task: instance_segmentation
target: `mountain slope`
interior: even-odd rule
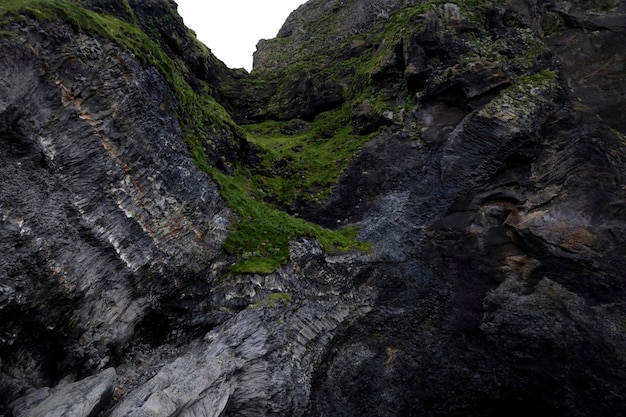
[[[555,4],[526,1],[359,1],[311,0],[291,15],[276,38],[259,44],[253,73],[231,72],[196,41],[168,1],[11,1],[1,4],[0,51],[14,59],[0,61],[0,115],[1,177],[0,340],[2,413],[9,416],[237,416],[241,415],[328,416],[500,416],[623,416],[625,409],[625,269],[626,145],[617,92],[623,88],[621,52],[613,47],[624,36],[624,3],[575,1]]]

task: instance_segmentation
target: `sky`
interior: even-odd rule
[[[306,1],[304,0],[175,0],[178,5],[178,11],[187,26],[195,32],[199,40],[212,50],[213,54],[231,68],[244,68],[251,72],[252,66],[252,55],[259,40],[274,38],[290,13]]]

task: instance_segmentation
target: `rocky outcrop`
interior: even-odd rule
[[[512,2],[512,4],[538,32],[542,33],[551,50],[559,57],[569,81],[581,103],[589,107],[598,114],[612,127],[622,132],[626,132],[626,118],[620,109],[624,108],[624,86],[623,77],[626,60],[623,49],[619,47],[626,40],[626,4],[618,1],[570,1],[556,3]]]
[[[277,39],[260,44],[254,73],[231,78],[224,94],[236,120],[297,119],[283,126],[286,135],[310,134],[301,146],[316,146],[338,129],[320,124],[329,118],[354,128],[348,140],[368,136],[322,204],[300,203],[299,216],[332,229],[359,226],[359,239],[370,244],[370,250],[328,253],[312,237],[299,237],[291,242],[289,261],[267,274],[228,272],[236,256],[221,250],[236,217],[220,197],[210,178],[193,165],[189,152],[205,168],[191,137],[178,124],[190,114],[178,111],[177,91],[160,72],[103,37],[76,30],[59,20],[42,22],[26,18],[5,24],[0,50],[16,59],[0,63],[1,210],[0,333],[2,412],[16,417],[62,412],[77,416],[289,416],[450,416],[622,416],[626,410],[625,280],[626,144],[613,92],[624,87],[620,77],[599,77],[619,72],[619,54],[608,40],[621,37],[623,4],[510,2],[367,2],[312,0],[292,14]],[[122,18],[141,21],[156,43],[180,29],[147,27],[150,3],[120,2]],[[587,78],[582,65],[565,61],[593,49],[600,71]],[[247,176],[254,176],[254,160],[233,151],[223,171],[232,172],[238,158],[247,161]],[[90,2],[90,7],[116,11],[114,2]],[[240,176],[222,190],[225,196],[239,190]],[[190,68],[184,49],[167,51]],[[220,147],[214,146],[211,162],[216,166]],[[221,126],[202,130],[220,136]],[[596,86],[611,84],[609,95]]]
[[[80,417],[97,415],[112,397],[117,378],[116,372],[112,367],[101,373],[67,385],[60,384],[52,390],[45,388],[35,391],[22,398],[13,405],[14,413],[17,417]]]
[[[419,13],[413,33],[408,27],[400,41],[372,68],[371,83],[384,89],[389,104],[400,103],[398,86],[406,86],[418,103],[408,111],[396,109],[395,124],[364,146],[347,169],[325,205],[307,212],[310,219],[328,225],[360,223],[362,239],[373,243],[376,274],[385,278],[371,282],[379,296],[370,313],[356,321],[316,371],[308,415],[523,415],[618,415],[624,410],[622,353],[624,348],[615,311],[620,309],[624,283],[617,268],[623,255],[619,219],[624,212],[623,138],[596,119],[593,111],[584,110],[585,99],[614,103],[596,91],[593,96],[586,96],[569,80],[570,68],[582,68],[574,59],[562,64],[563,50],[576,51],[569,42],[554,49],[553,37],[546,38],[522,12],[501,7],[484,7],[479,22],[469,8],[441,5]],[[620,20],[616,9],[603,12]],[[601,108],[589,102],[588,106],[601,113]],[[588,351],[591,342],[599,351]]]
[[[111,411],[111,416],[144,416],[196,415],[211,416],[246,414],[281,415],[302,415],[306,410],[313,372],[322,355],[332,346],[333,334],[341,331],[346,324],[368,312],[371,304],[371,292],[363,289],[356,290],[345,278],[356,273],[367,275],[367,265],[349,257],[327,257],[315,241],[300,239],[292,247],[292,260],[273,274],[263,277],[247,277],[235,285],[247,288],[252,300],[259,300],[192,345],[188,352],[162,368],[151,380],[125,398]]]
[[[362,2],[352,0],[342,1],[313,0],[305,3],[290,15],[275,39],[263,40],[258,44],[257,50],[254,55],[254,69],[261,71],[276,71],[302,59],[304,54],[319,55],[324,51],[328,51],[329,44],[349,38],[354,38],[358,35],[368,35],[376,24],[387,20],[391,14],[406,5],[404,1],[392,0],[382,0]],[[355,54],[359,52],[347,50],[342,52]],[[360,47],[361,52],[366,48]]]
[[[195,34],[185,26],[181,17],[177,12],[178,5],[172,0],[75,0],[89,9],[101,13],[107,13],[130,23],[135,24],[172,59],[179,60],[182,65],[178,68],[186,78],[188,83],[194,88],[201,91],[204,87],[203,82],[209,85],[213,94],[225,107],[229,107],[232,97],[225,97],[223,89],[232,89],[233,79],[240,76],[241,71],[229,69],[225,64],[212,54],[211,50],[197,40]]]
[[[105,39],[78,33],[65,24],[28,21],[10,28],[14,35],[0,39],[2,51],[13,59],[1,61],[0,128],[2,149],[2,180],[0,240],[4,249],[0,269],[2,288],[2,327],[3,389],[15,394],[27,383],[37,386],[47,384],[68,372],[104,368],[118,350],[127,346],[149,311],[159,309],[160,299],[180,290],[181,285],[206,276],[226,237],[230,212],[206,174],[193,165],[176,118],[176,100],[162,76],[153,68],[145,67]]]
[[[353,0],[341,1],[314,0],[306,3],[292,13],[274,39],[260,41],[254,54],[254,66],[253,77],[257,76],[267,84],[260,94],[255,91],[257,98],[252,104],[246,103],[233,110],[245,121],[267,118],[288,120],[298,117],[310,121],[321,112],[340,107],[350,93],[355,75],[354,65],[336,65],[352,58],[356,58],[375,46],[371,36],[373,27],[384,22],[390,14],[405,5],[404,1],[392,0],[361,2]]]

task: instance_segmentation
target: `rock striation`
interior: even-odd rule
[[[66,14],[50,20],[24,8],[5,16],[0,31],[0,60],[0,245],[0,414],[13,417],[59,415],[76,417],[221,416],[622,416],[626,411],[626,277],[626,138],[622,112],[623,68],[624,2],[574,0],[556,3],[528,1],[360,1],[310,0],[291,15],[276,38],[259,43],[252,74],[228,70],[189,36],[171,1],[109,1],[58,2],[75,15],[119,25],[152,52],[168,57],[155,61],[123,40],[87,25],[78,30]],[[266,163],[278,141],[251,146],[233,121],[246,123],[248,135],[279,126],[281,140],[297,142],[295,154],[330,143],[362,140],[323,201],[276,201],[257,178],[271,173]],[[288,260],[271,272],[236,271],[231,265],[269,250],[269,237],[256,254],[229,251],[230,237],[247,223],[241,207],[258,194],[264,203],[298,213],[299,218],[335,231],[358,226],[358,239],[369,244],[369,250],[332,251],[308,234],[291,236]],[[309,176],[283,153],[273,166],[280,175]],[[276,223],[276,235],[288,226]]]
[[[6,59],[1,63],[2,97],[0,121],[2,146],[2,226],[0,234],[4,250],[0,267],[2,278],[2,350],[4,381],[10,391],[22,389],[24,381],[37,385],[54,380],[66,372],[104,368],[116,350],[128,345],[149,310],[158,309],[159,299],[211,269],[227,233],[230,212],[209,179],[191,161],[175,114],[176,100],[162,76],[153,68],[145,67],[107,40],[75,32],[64,23],[28,21],[10,28],[14,34],[1,40]]]

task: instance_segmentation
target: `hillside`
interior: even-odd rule
[[[228,68],[184,26],[172,0],[8,0],[0,3],[0,257],[0,414],[6,417],[239,416],[623,416],[626,412],[626,233],[626,125],[624,120],[626,3],[618,0],[507,1],[310,0],[291,14],[275,39],[259,42],[252,73]]]

